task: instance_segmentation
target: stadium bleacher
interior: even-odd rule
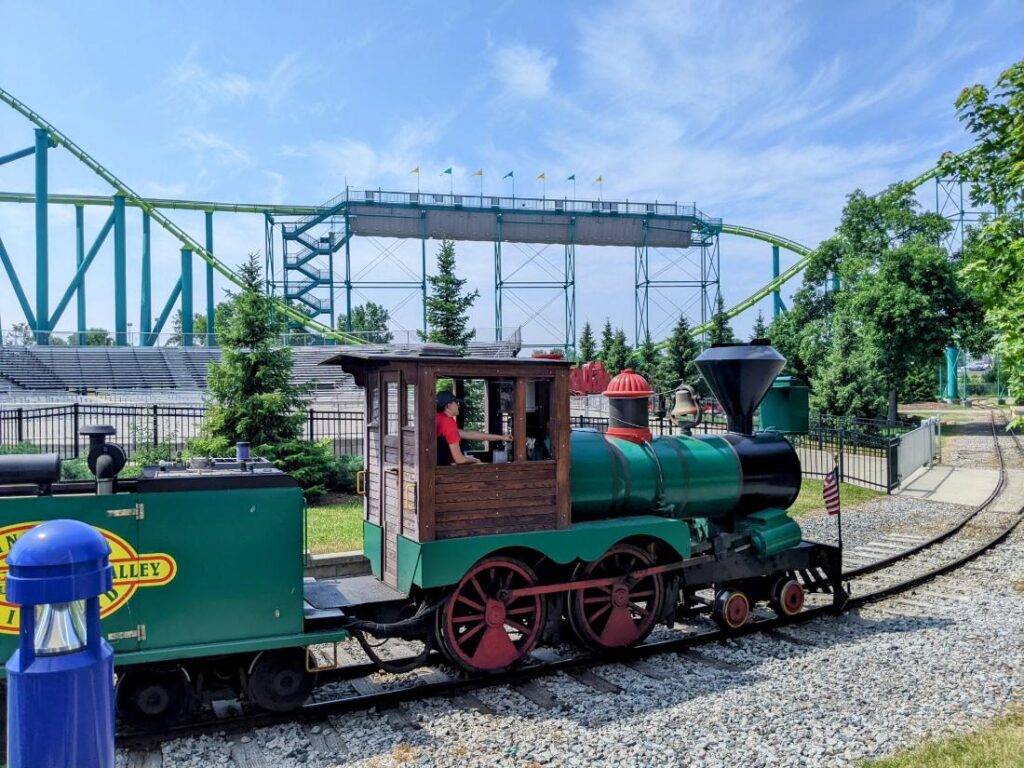
[[[162,398],[159,393],[168,393],[172,399],[190,398],[188,393],[195,393],[197,398],[206,387],[208,363],[220,359],[220,348],[200,347],[92,347],[0,346],[0,397],[8,399],[42,395],[48,392],[63,397],[102,393],[105,399],[137,399],[149,401]],[[313,399],[360,403],[363,397],[351,377],[336,366],[320,366],[321,361],[345,351],[345,346],[292,347],[294,360],[292,379],[294,383],[309,386]],[[516,342],[472,343],[469,352],[475,356],[515,356],[519,350],[518,338]],[[386,347],[372,347],[383,351]]]

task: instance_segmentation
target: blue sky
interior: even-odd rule
[[[509,192],[503,173],[515,169],[518,195],[541,195],[537,173],[546,172],[548,197],[571,194],[565,178],[575,172],[579,198],[693,201],[710,216],[778,233],[812,246],[832,232],[850,190],[874,191],[929,168],[943,151],[970,145],[951,106],[963,85],[990,81],[1024,53],[1024,7],[1020,2],[942,3],[744,3],[738,2],[444,3],[117,3],[35,3],[7,0],[0,8],[0,85],[44,116],[142,195],[225,201],[319,203],[351,186],[416,189],[408,170],[419,165],[423,190],[448,190],[444,169],[453,166],[455,191],[478,192],[477,168],[484,168],[485,192]],[[586,248],[577,253],[577,318],[633,328],[633,253],[628,249]],[[727,305],[745,297],[770,278],[770,248],[752,241],[722,237],[722,288]],[[32,295],[32,206],[0,204],[0,234]],[[466,244],[458,249],[460,270],[481,293],[471,318],[478,327],[493,327],[492,247]],[[232,264],[265,246],[259,217],[216,217],[216,253]],[[51,208],[51,308],[71,276],[74,260],[73,209]],[[528,306],[506,306],[506,326],[528,321],[527,337],[550,339],[562,309],[553,295],[521,294]],[[51,192],[109,193],[104,183],[60,150],[51,152]],[[113,269],[108,245],[88,278],[89,323],[112,327],[113,309],[104,287]],[[155,304],[161,304],[177,275],[177,246],[161,234],[155,238]],[[32,143],[31,125],[4,106],[0,110],[0,156]],[[418,243],[357,243],[355,260],[360,270],[387,249],[397,261],[419,264]],[[417,299],[399,293],[366,291],[362,297],[393,307],[400,326],[416,327]],[[0,166],[0,191],[31,191],[31,160]],[[131,320],[137,323],[139,222],[129,218]],[[5,275],[0,278],[0,317],[4,326],[23,319]],[[686,304],[689,298],[672,293],[656,298],[654,326],[665,327],[674,302]],[[201,239],[201,216],[171,211],[170,217]],[[506,247],[506,272],[534,252]],[[95,235],[105,213],[87,211],[87,239]],[[400,274],[402,268],[387,258],[373,278]],[[522,273],[562,254],[551,248]],[[753,321],[752,313],[734,322],[744,332]],[[202,306],[202,280],[196,287],[196,307]],[[931,186],[921,199],[935,205]],[[70,311],[59,325],[72,330]]]

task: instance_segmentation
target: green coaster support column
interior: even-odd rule
[[[149,213],[143,210],[142,217],[142,248],[141,271],[140,312],[140,345],[151,346],[156,342],[152,336],[151,277],[151,223]]]
[[[113,199],[114,211],[114,258],[115,342],[116,346],[124,346],[128,345],[127,328],[127,297],[126,274],[126,238],[125,215],[125,197],[121,195],[115,195]]]
[[[86,295],[84,274],[77,287],[76,299],[77,303],[77,320],[76,324],[77,336],[77,342],[79,346],[85,346],[87,337],[86,318]],[[76,270],[81,269],[85,258],[84,239],[84,207],[78,203],[75,207],[76,233]]]
[[[36,284],[35,339],[37,344],[46,346],[49,342],[48,321],[50,316],[48,302],[49,281],[48,276],[48,172],[47,153],[51,143],[49,133],[43,129],[35,129],[35,215],[36,237]]]
[[[348,204],[346,205],[344,218],[345,224],[346,239],[345,244],[345,283],[346,309],[346,325],[345,329],[348,333],[352,331],[352,295],[351,260],[350,247],[351,233]],[[331,325],[336,324],[337,318],[332,318]],[[424,316],[425,318],[426,306],[424,301]],[[425,260],[425,239],[424,242],[424,258]]]
[[[772,245],[772,277],[773,281],[779,278],[780,272],[780,250],[778,245]],[[773,292],[773,319],[778,317],[782,311],[782,302],[779,286]]]
[[[215,322],[214,277],[214,269],[212,263],[206,262],[206,321],[207,325],[206,338],[206,347],[212,347],[216,345]],[[205,211],[205,247],[208,254],[213,255],[213,211]]]
[[[187,347],[193,346],[193,335],[194,331],[193,320],[193,296],[192,273],[192,250],[188,248],[181,248],[181,300],[182,332],[182,346]]]
[[[952,401],[959,399],[958,385],[956,368],[959,355],[959,351],[954,347],[946,347],[946,399]]]

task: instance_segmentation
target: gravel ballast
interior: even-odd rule
[[[698,655],[665,654],[634,665],[607,664],[593,671],[623,689],[621,693],[602,693],[563,674],[534,682],[555,696],[555,708],[544,709],[511,688],[501,686],[474,693],[492,712],[484,713],[450,699],[435,699],[401,706],[401,713],[372,711],[339,716],[319,725],[288,725],[262,729],[243,736],[207,736],[166,742],[162,747],[164,765],[189,766],[251,765],[385,768],[389,766],[672,766],[851,766],[919,743],[980,728],[1024,701],[1024,533],[1021,526],[1007,542],[970,565],[906,595],[845,614],[763,635],[754,635],[700,648]],[[897,496],[880,498],[843,513],[843,534],[849,550],[895,534],[931,537],[969,514],[969,508]],[[814,511],[799,519],[808,539],[835,541],[835,518]],[[983,438],[992,456],[991,436],[977,435],[978,443],[964,446],[963,460],[984,461]],[[1024,485],[1024,475],[1010,475],[1011,486]],[[119,753],[118,766],[129,766],[127,756]]]

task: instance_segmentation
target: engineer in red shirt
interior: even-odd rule
[[[480,463],[480,459],[462,454],[460,439],[488,441],[505,441],[510,442],[514,439],[512,434],[499,435],[474,431],[459,430],[456,419],[461,402],[449,391],[438,393],[436,401],[437,406],[436,425],[438,452],[437,462],[439,466],[454,464],[465,464]]]

